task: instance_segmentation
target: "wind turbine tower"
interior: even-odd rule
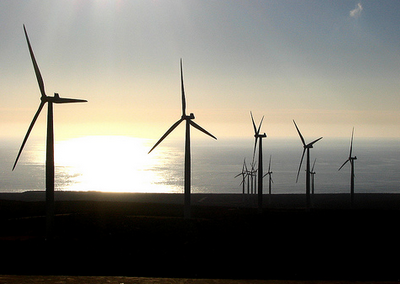
[[[29,50],[34,69],[41,94],[41,102],[37,111],[34,116],[32,121],[25,136],[12,169],[14,170],[32,129],[42,109],[46,103],[48,104],[47,123],[46,155],[46,228],[46,238],[51,239],[53,235],[54,217],[54,144],[53,110],[53,103],[60,104],[69,103],[88,102],[85,100],[77,99],[61,98],[58,93],[54,93],[54,97],[46,96],[44,83],[32,49],[25,26],[23,26],[25,35]]]
[[[253,156],[253,161],[256,149],[257,144],[257,140],[259,141],[259,145],[258,168],[258,176],[257,174],[258,180],[258,212],[262,214],[263,198],[263,164],[262,143],[262,139],[267,137],[266,133],[260,134],[260,131],[264,116],[263,116],[257,129],[252,113],[250,112],[253,125],[255,134],[254,133],[255,141]]]
[[[185,147],[185,152],[184,175],[184,219],[190,219],[191,215],[190,209],[191,197],[191,165],[190,142],[190,125],[197,129],[209,136],[215,139],[218,139],[193,121],[195,117],[193,113],[189,115],[186,114],[186,100],[185,96],[183,79],[182,58],[180,61],[181,82],[182,110],[182,114],[181,118],[170,127],[167,131],[158,141],[148,153],[150,153],[154,149],[172,132],[181,122],[186,121]]]
[[[303,150],[301,159],[297,175],[296,182],[297,184],[298,180],[300,171],[305,153],[307,153],[306,168],[306,207],[308,211],[310,208],[311,201],[310,196],[310,177],[311,173],[310,168],[310,149],[313,148],[313,144],[322,139],[324,137],[321,137],[307,144],[306,143],[297,125],[293,119],[293,121],[295,126],[302,142],[303,146]]]
[[[351,205],[353,208],[354,202],[354,180],[355,176],[354,171],[354,162],[357,158],[356,156],[352,157],[353,140],[354,132],[354,127],[353,127],[351,140],[349,156],[348,158],[342,165],[339,169],[339,170],[348,162],[350,162],[351,172],[351,189],[350,193],[351,197]]]

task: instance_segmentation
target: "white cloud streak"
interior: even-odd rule
[[[350,16],[354,18],[359,18],[361,15],[361,11],[362,13],[363,8],[361,4],[362,3],[358,3],[355,9],[354,9],[350,11]]]

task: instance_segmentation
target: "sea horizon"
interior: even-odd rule
[[[79,138],[56,141],[55,148],[56,172],[55,191],[72,191],[168,193],[183,193],[183,171],[184,139],[174,138],[164,141],[154,152],[147,154],[156,139],[144,139],[125,136],[88,136]],[[249,168],[253,157],[254,138],[234,138],[215,141],[195,137],[192,141],[192,193],[242,193],[241,177],[234,177],[242,171],[244,158]],[[396,172],[400,167],[400,140],[392,138],[354,138],[353,155],[357,156],[355,163],[355,193],[400,193],[400,178]],[[45,175],[44,171],[45,145],[43,140],[33,139],[28,143],[19,163],[13,172],[11,169],[21,142],[19,139],[2,139],[0,149],[0,192],[45,191]],[[263,141],[263,155],[264,175],[268,170],[269,159],[271,155],[272,187],[272,194],[305,194],[305,160],[296,184],[296,177],[303,148],[299,139],[291,138],[268,138]],[[349,156],[350,138],[324,138],[311,149],[311,166],[316,157],[315,169],[315,193],[350,193],[350,167],[346,164],[339,172],[338,169]],[[268,194],[268,181],[267,176],[264,180],[263,193]]]

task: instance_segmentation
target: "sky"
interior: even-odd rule
[[[400,1],[386,0],[299,1],[271,0],[256,1],[160,0],[137,1],[133,0],[16,0],[10,1],[0,0],[0,100],[0,138],[23,138],[40,102],[40,94],[23,31],[25,25],[49,96],[56,92],[62,97],[87,99],[89,103],[79,104],[54,105],[56,138],[64,139],[90,135],[123,135],[157,140],[181,116],[179,59],[183,60],[187,112],[196,114],[196,122],[220,139],[236,138],[254,135],[249,112],[252,111],[257,122],[265,115],[262,131],[270,137],[297,137],[292,120],[296,121],[307,140],[320,137],[350,137],[353,125],[357,137],[400,137]],[[46,109],[44,109],[31,136],[44,137],[46,122]],[[172,135],[182,138],[184,127]],[[194,135],[208,139],[203,133],[193,130]]]

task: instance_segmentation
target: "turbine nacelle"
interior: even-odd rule
[[[257,138],[263,138],[267,137],[266,133],[262,133],[264,134],[255,134],[254,137]]]
[[[190,115],[182,115],[181,119],[191,119],[189,120],[195,119],[195,117],[193,113],[190,113]]]
[[[61,98],[58,93],[54,93],[54,97],[47,96],[41,96],[41,101],[44,103],[48,102],[53,103],[72,103],[87,102],[87,100],[77,99],[65,98]]]

